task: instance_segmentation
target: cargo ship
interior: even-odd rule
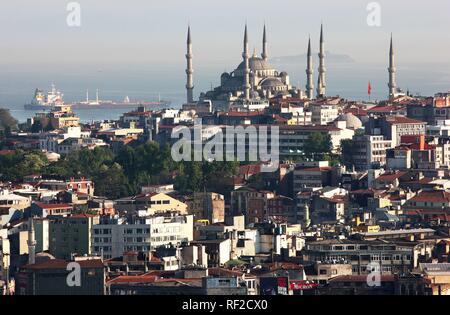
[[[77,102],[70,104],[73,109],[82,109],[103,108],[107,109],[116,108],[125,108],[142,106],[146,106],[153,107],[151,106],[160,107],[165,107],[171,105],[170,101],[161,100],[160,96],[157,101],[137,101],[135,100],[131,101],[127,95],[123,101],[119,102],[110,100],[100,100],[99,95],[98,88],[96,91],[96,96],[95,100],[89,100],[89,91],[86,92],[86,100],[84,101]]]
[[[63,96],[61,92],[57,90],[54,84],[52,84],[51,90],[46,93],[40,89],[36,89],[33,98],[29,104],[25,104],[24,107],[27,110],[52,110],[55,106],[59,106],[64,105]]]

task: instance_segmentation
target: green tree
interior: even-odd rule
[[[40,120],[35,120],[37,121],[34,121],[30,129],[31,132],[34,133],[39,133],[43,131],[44,127],[41,122]]]
[[[320,132],[312,132],[304,145],[304,152],[307,157],[314,159],[320,158],[325,154],[330,154],[332,150],[332,144],[330,135],[326,133]]]
[[[101,196],[105,196],[109,198],[116,199],[130,194],[130,190],[127,178],[126,177],[121,166],[117,163],[114,163],[109,167],[103,164],[100,168],[98,173],[93,177],[95,184],[96,194]]]
[[[10,112],[8,109],[0,108],[0,129],[5,130],[3,129],[9,128],[10,130],[12,129],[16,129],[18,121],[15,118],[11,116]]]

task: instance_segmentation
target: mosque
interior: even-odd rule
[[[284,71],[279,71],[268,62],[268,47],[266,27],[264,24],[262,42],[262,52],[259,57],[255,50],[252,56],[249,53],[249,47],[247,25],[245,26],[244,35],[242,61],[234,71],[222,73],[220,80],[220,86],[213,88],[209,91],[200,94],[199,101],[202,102],[209,100],[213,103],[213,108],[229,108],[231,104],[240,103],[253,103],[268,104],[268,99],[278,96],[305,97],[305,92],[298,88],[291,85],[288,73]],[[190,27],[188,27],[187,42],[187,51],[186,55],[187,65],[186,73],[187,77],[187,104],[194,103],[193,94],[193,89],[192,44]],[[319,55],[320,59],[319,74],[318,83],[320,87],[317,91],[317,97],[325,96],[325,78],[323,28],[321,28],[320,47]],[[313,98],[314,90],[312,79],[313,72],[312,67],[311,45],[309,40],[308,51],[308,65],[307,73],[308,79],[306,89],[306,97]]]
[[[293,97],[312,100],[326,98],[326,78],[324,33],[322,24],[320,30],[319,59],[317,83],[314,88],[311,42],[311,37],[308,42],[306,66],[306,84],[304,90],[291,85],[288,73],[284,71],[279,71],[268,63],[268,46],[266,28],[264,24],[262,40],[262,51],[259,57],[255,51],[250,56],[248,38],[247,25],[245,25],[242,57],[242,61],[233,72],[223,72],[220,78],[220,85],[200,94],[198,102],[193,99],[193,60],[191,33],[190,27],[188,25],[186,58],[187,66],[186,71],[187,79],[186,83],[187,99],[186,105],[193,105],[210,101],[213,108],[227,110],[237,105],[246,110],[258,110],[269,106],[268,100],[273,97],[282,96]],[[391,100],[398,96],[400,91],[397,87],[395,61],[393,45],[391,36],[389,59],[389,96]]]

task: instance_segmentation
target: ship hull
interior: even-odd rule
[[[29,104],[25,104],[24,107],[25,110],[51,110],[55,107],[54,106],[50,105],[45,105]]]
[[[78,103],[74,103],[70,105],[74,109],[93,109],[97,108],[106,109],[125,108],[123,109],[130,108],[136,108],[142,106],[147,107],[145,106],[152,107],[165,107],[170,105],[172,103],[168,102],[144,102],[140,103],[106,103],[94,104]]]

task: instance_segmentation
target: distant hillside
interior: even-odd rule
[[[295,64],[299,63],[304,64],[306,61],[306,53],[301,55],[285,56],[275,57],[269,60],[272,64]],[[326,58],[326,64],[354,63],[355,61],[351,56],[343,54],[335,54],[328,51],[325,52]],[[317,64],[319,58],[317,53],[313,53],[313,63]]]

